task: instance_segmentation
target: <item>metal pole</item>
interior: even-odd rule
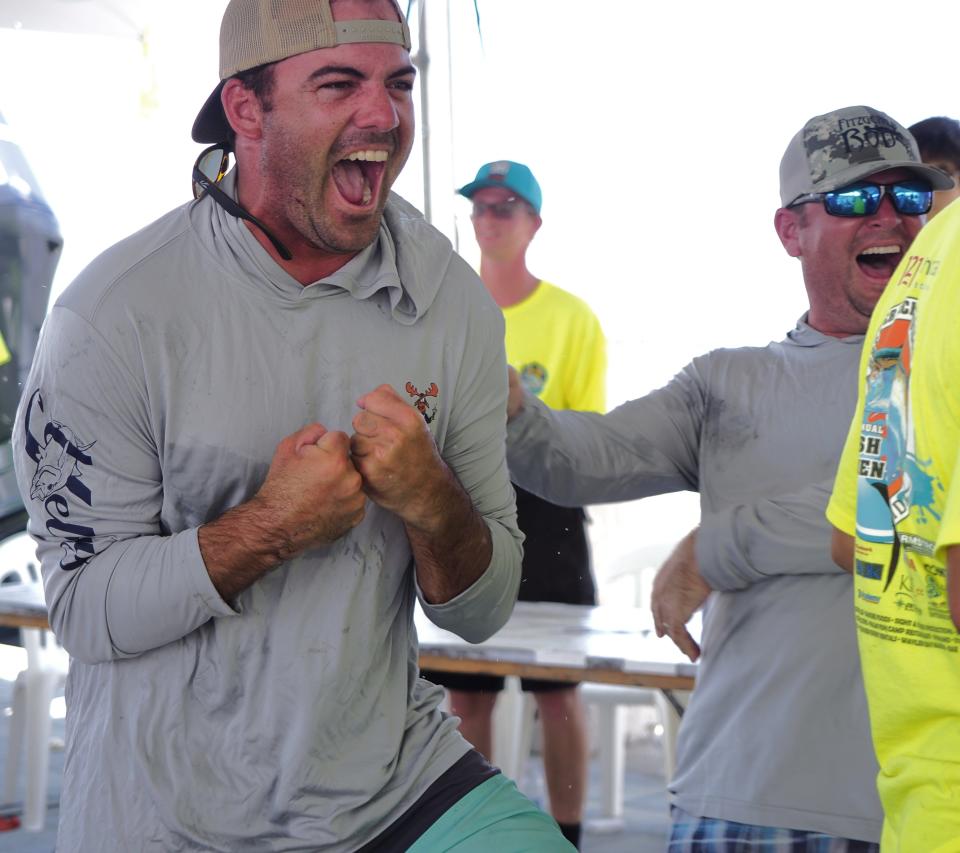
[[[426,221],[432,223],[432,216],[430,152],[430,130],[428,84],[428,72],[430,61],[427,45],[427,33],[425,8],[426,0],[417,0],[418,22],[418,50],[412,61],[418,72],[420,87],[421,111],[420,124],[421,128],[423,183],[424,195],[423,210]]]

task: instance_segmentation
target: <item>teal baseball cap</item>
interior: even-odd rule
[[[525,165],[507,160],[500,160],[483,165],[478,171],[474,180],[456,191],[467,198],[471,198],[478,190],[490,187],[505,187],[529,203],[539,216],[542,203],[542,192],[530,169]]]

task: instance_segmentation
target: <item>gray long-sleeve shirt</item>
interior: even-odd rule
[[[692,814],[753,824],[821,831],[835,836],[878,841],[883,817],[875,790],[876,770],[852,616],[852,580],[831,561],[824,510],[855,400],[857,368],[862,336],[837,339],[821,335],[802,320],[785,340],[760,348],[719,350],[695,359],[665,387],[604,415],[551,411],[529,396],[523,413],[508,426],[508,463],[515,482],[552,500],[573,505],[627,500],[679,490],[699,491],[702,516],[696,551],[702,574],[714,590],[706,607],[697,685],[680,729],[676,773],[670,786],[675,804]]]
[[[438,707],[443,692],[419,679],[413,612],[416,588],[409,544],[399,518],[369,503],[362,524],[329,547],[313,548],[264,577],[230,603],[219,598],[196,544],[198,527],[252,496],[262,483],[278,441],[313,420],[350,433],[358,396],[386,382],[421,410],[444,457],[492,531],[493,556],[486,572],[473,586],[443,606],[421,602],[429,619],[473,641],[487,637],[507,620],[517,593],[521,549],[504,455],[506,379],[502,317],[480,282],[435,229],[401,199],[391,196],[378,240],[331,277],[303,288],[272,261],[247,228],[208,199],[180,208],[102,255],[62,295],[46,323],[15,427],[16,468],[39,549],[52,626],[73,658],[67,689],[67,748],[58,851],[351,851],[380,833],[469,748]]]

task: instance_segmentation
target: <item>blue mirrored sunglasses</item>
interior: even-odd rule
[[[926,214],[931,209],[933,198],[933,190],[930,184],[922,180],[908,180],[885,185],[867,182],[860,182],[823,193],[813,193],[801,196],[792,202],[789,207],[813,202],[822,201],[827,213],[834,216],[847,217],[869,216],[877,213],[884,196],[889,194],[895,209],[899,214],[915,216]]]

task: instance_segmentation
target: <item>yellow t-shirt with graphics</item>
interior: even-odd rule
[[[599,322],[583,299],[542,280],[531,295],[520,303],[503,308],[506,329],[505,340],[507,360],[518,372],[525,388],[535,394],[550,408],[605,411],[606,342]]]
[[[960,851],[960,638],[949,614],[945,578],[945,547],[960,543],[960,332],[960,204],[954,204],[926,225],[891,279],[872,316],[861,360],[860,395],[826,515],[834,526],[855,537],[855,613],[873,737],[880,766],[878,789],[886,813],[881,846],[884,851]]]

